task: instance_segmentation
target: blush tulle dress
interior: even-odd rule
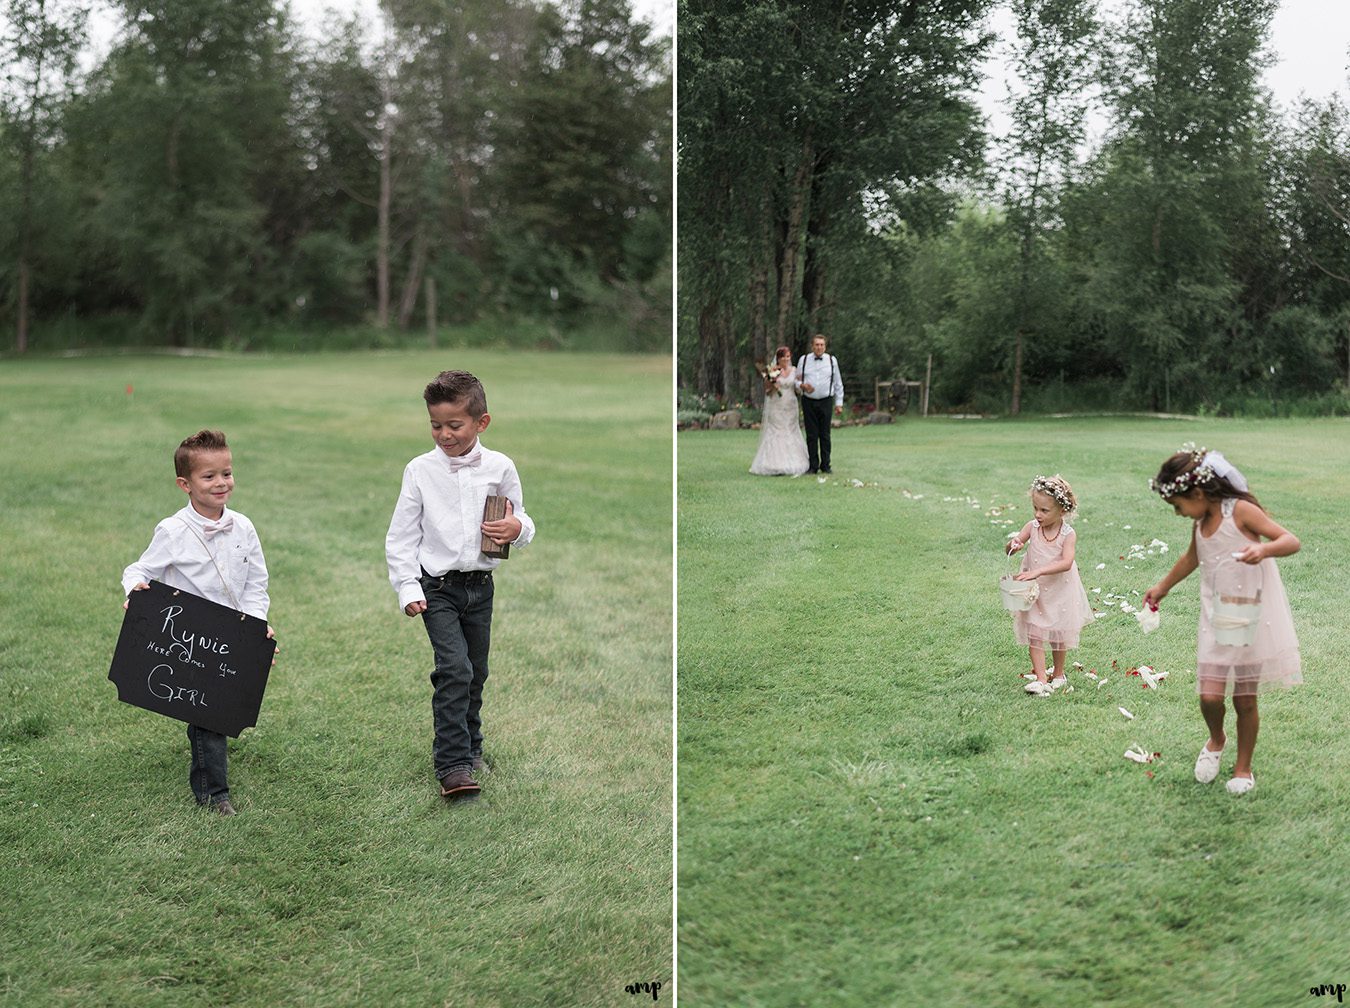
[[[1266,558],[1254,566],[1237,560],[1231,554],[1245,550],[1253,542],[1238,529],[1233,517],[1237,499],[1229,498],[1221,501],[1221,521],[1209,538],[1201,534],[1200,522],[1195,523],[1194,538],[1201,577],[1201,601],[1197,650],[1197,692],[1210,694],[1251,695],[1271,689],[1288,687],[1302,682],[1300,653],[1291,611],[1274,558]],[[1222,603],[1217,614],[1220,621],[1232,614],[1256,618],[1255,638],[1249,644],[1222,643],[1216,639],[1216,602]]]
[[[1094,621],[1094,615],[1075,562],[1067,571],[1038,577],[1039,593],[1030,609],[1014,613],[1014,631],[1018,642],[1026,646],[1047,648],[1051,650],[1066,650],[1078,647],[1081,629]],[[1061,522],[1059,534],[1051,541],[1045,541],[1039,522],[1033,522],[1032,534],[1025,548],[1021,566],[1021,572],[1050,565],[1061,559],[1065,542],[1074,530],[1065,522]]]
[[[766,395],[761,422],[761,434],[757,452],[749,470],[750,474],[798,476],[805,473],[809,466],[806,442],[798,423],[798,403],[794,388],[795,369],[789,367],[777,380],[779,395]]]

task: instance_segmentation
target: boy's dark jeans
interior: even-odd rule
[[[199,805],[211,805],[230,797],[227,779],[227,736],[195,725],[188,725],[187,730],[191,750],[190,785]]]
[[[432,673],[434,738],[433,757],[437,779],[456,769],[470,770],[474,757],[482,754],[481,712],[483,687],[488,675],[488,658],[494,589],[491,571],[451,572],[442,577],[423,576],[420,580],[428,605],[422,617],[434,652],[435,667]]]

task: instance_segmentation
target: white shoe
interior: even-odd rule
[[[1238,795],[1247,793],[1254,789],[1255,785],[1254,777],[1241,777],[1235,776],[1228,781],[1226,787],[1230,794]]]
[[[1196,759],[1194,774],[1197,781],[1203,783],[1213,782],[1218,776],[1223,749],[1216,751],[1210,750],[1206,744]]]
[[[1024,690],[1029,694],[1040,696],[1048,696],[1052,694],[1053,690],[1048,683],[1037,680],[1033,680],[1025,685]]]
[[[1063,676],[1059,676],[1050,680],[1049,686],[1052,692],[1068,685],[1067,677]]]

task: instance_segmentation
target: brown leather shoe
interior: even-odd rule
[[[491,773],[491,768],[481,755],[473,757],[472,768],[473,772],[487,774]]]
[[[481,790],[480,785],[473,779],[468,770],[458,769],[450,772],[440,779],[441,795],[445,799],[456,800],[478,797]]]
[[[236,811],[229,799],[221,799],[213,804],[213,809],[221,816],[232,816],[236,815]]]

